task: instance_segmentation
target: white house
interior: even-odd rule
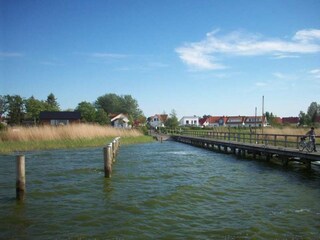
[[[233,127],[235,127],[244,126],[244,122],[245,118],[244,116],[233,116],[231,117],[227,117],[226,126]]]
[[[246,117],[244,124],[247,127],[263,127],[261,126],[266,127],[267,125],[267,120],[265,116],[261,117],[263,116],[250,116]]]
[[[182,126],[199,126],[199,117],[195,116],[185,116],[181,118],[179,122],[179,125]]]
[[[160,127],[164,127],[164,124],[168,117],[168,115],[166,114],[157,114],[148,118],[148,123],[149,123],[151,127],[156,128]]]
[[[124,114],[119,114],[117,115],[111,119],[111,123],[113,127],[118,128],[130,128],[128,116]]]

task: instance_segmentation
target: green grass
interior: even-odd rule
[[[115,137],[98,137],[100,138],[86,139],[67,140],[33,141],[0,141],[0,154],[8,154],[16,152],[20,152],[36,150],[60,149],[73,148],[96,147],[103,146],[111,142]],[[122,145],[131,144],[145,143],[153,141],[152,137],[148,136],[139,136],[137,137],[121,137],[120,142]]]

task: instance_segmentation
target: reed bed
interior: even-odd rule
[[[105,126],[86,124],[72,124],[74,125],[60,126],[46,126],[24,127],[11,127],[6,130],[0,134],[0,141],[4,142],[7,141],[42,141],[65,140],[69,140],[90,139],[106,137],[114,137],[118,136],[123,137],[137,137],[142,136],[142,133],[137,130],[121,129]]]
[[[268,134],[288,135],[305,135],[307,131],[311,130],[308,128],[292,128],[286,127],[288,128],[265,128],[263,129],[263,133]],[[260,128],[259,132],[260,134],[262,130]]]

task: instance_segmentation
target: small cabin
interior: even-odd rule
[[[67,125],[76,123],[80,123],[81,118],[81,114],[80,112],[62,111],[42,111],[44,112],[40,112],[39,121],[40,119],[40,124],[57,126],[62,125]]]
[[[111,120],[111,125],[116,128],[131,128],[131,126],[129,124],[129,120],[127,115],[123,114],[117,114],[119,115],[114,115]]]

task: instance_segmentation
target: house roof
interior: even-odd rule
[[[299,117],[286,117],[282,118],[282,123],[294,124],[299,123]]]
[[[121,119],[125,122],[129,122],[128,116],[124,114],[119,114],[117,115],[111,119],[111,122],[118,120],[116,119]]]
[[[265,116],[261,117],[263,116],[246,116],[245,119],[246,124],[248,122],[255,122],[255,121],[250,121],[252,120],[256,120],[257,123],[258,122],[262,122],[262,118],[265,122],[266,118]]]
[[[81,114],[80,112],[60,111],[62,112],[56,111],[42,111],[44,112],[40,112],[40,117],[39,115],[40,120],[52,120],[50,119],[59,120],[78,120],[81,118]]]
[[[243,122],[245,117],[243,116],[231,116],[227,117],[227,123],[228,123]]]
[[[220,119],[223,119],[224,124],[226,122],[226,118],[225,117],[217,116],[210,116],[212,117],[208,117],[205,122],[212,123],[218,123]]]
[[[155,114],[154,116],[148,117],[152,119],[155,117],[157,117],[161,122],[165,122],[167,120],[168,116],[167,114]]]
[[[191,118],[194,119],[199,119],[199,117],[195,116],[183,116],[182,119],[190,118],[189,119]]]
[[[207,118],[200,118],[199,120],[199,124],[202,125],[206,122]]]

